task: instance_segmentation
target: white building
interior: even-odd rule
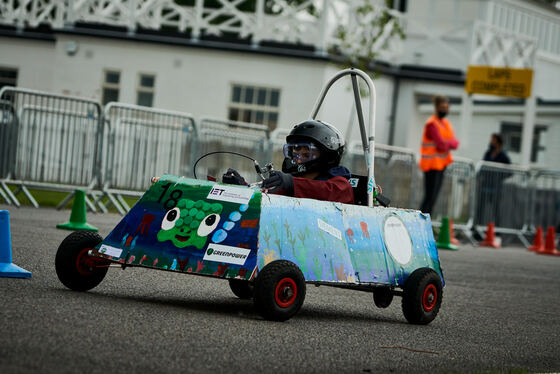
[[[308,0],[297,8],[278,1],[272,15],[265,8],[265,0],[233,2],[229,0],[214,0],[215,8],[208,8],[205,0],[183,1],[184,5],[162,0],[69,1],[39,0],[16,3],[10,0],[0,0],[0,83],[56,93],[92,98],[103,102],[118,101],[192,113],[197,117],[207,116],[267,124],[271,127],[287,128],[307,118],[322,86],[340,67],[339,58],[326,52],[338,42],[332,35],[337,24],[352,28],[354,13],[340,1]],[[556,170],[560,151],[560,11],[546,2],[534,0],[395,0],[392,13],[404,30],[407,39],[392,38],[388,49],[381,52],[370,68],[380,73],[375,80],[377,92],[377,142],[418,149],[424,122],[431,112],[430,96],[437,94],[447,94],[452,100],[451,120],[462,145],[456,154],[477,160],[483,156],[491,133],[503,133],[508,151],[514,162],[520,162],[522,146],[522,130],[527,109],[523,100],[475,95],[471,120],[464,126],[461,115],[465,75],[474,48],[473,29],[488,24],[510,33],[516,38],[531,38],[536,44],[533,85],[536,103],[531,163]],[[321,117],[345,131],[351,117],[351,93],[348,85],[341,84],[327,99]],[[312,16],[305,9],[314,4],[317,16]],[[252,3],[247,11],[238,9],[245,3]],[[355,127],[351,138],[358,140],[359,132]],[[504,46],[514,53],[517,45]],[[354,7],[361,1],[351,1]]]

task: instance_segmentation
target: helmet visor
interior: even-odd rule
[[[284,157],[288,158],[299,164],[308,162],[319,158],[320,154],[320,150],[314,144],[309,142],[303,143],[288,143],[284,145],[283,149]]]

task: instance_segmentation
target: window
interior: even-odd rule
[[[522,124],[509,122],[501,122],[501,134],[503,138],[504,146],[503,144],[505,152],[521,153]],[[530,161],[535,163],[542,159],[544,152],[546,148],[544,144],[546,135],[546,126],[536,125],[534,128],[533,139],[533,143],[531,147],[531,159]]]
[[[104,71],[104,78],[102,90],[102,104],[105,105],[110,102],[118,102],[119,98],[120,72],[111,70]]]
[[[403,13],[406,12],[407,8],[407,0],[389,0],[388,2],[388,6],[393,9],[395,9]]]
[[[154,91],[155,83],[155,75],[145,74],[140,74],[138,79],[137,98],[137,104],[142,106],[151,107],[153,106]]]
[[[276,128],[278,121],[280,98],[280,89],[238,85],[234,84],[232,86],[228,117],[230,120],[254,123],[267,125],[271,131]]]
[[[17,86],[17,77],[18,73],[17,69],[8,68],[0,67],[0,89],[5,86]]]

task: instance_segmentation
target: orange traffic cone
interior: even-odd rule
[[[541,226],[538,226],[535,235],[533,243],[528,249],[529,251],[533,251],[538,252],[544,251],[544,249],[543,230]]]
[[[555,231],[553,226],[549,226],[546,234],[544,250],[540,251],[537,251],[538,254],[542,254],[560,256],[560,251],[557,250],[556,246],[555,235]]]
[[[483,242],[479,243],[479,246],[498,248],[502,246],[501,245],[496,239],[494,229],[494,223],[490,222],[487,227],[486,234],[486,236]]]
[[[459,241],[455,236],[454,231],[453,220],[450,219],[449,222],[450,242],[452,244],[457,246],[461,243]]]

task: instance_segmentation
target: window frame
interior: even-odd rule
[[[227,117],[229,120],[259,124],[267,126],[271,130],[275,129],[278,125],[280,116],[281,96],[281,87],[268,86],[236,82],[230,82],[230,93],[228,102]],[[259,104],[260,92],[265,91],[264,104]],[[246,102],[247,97],[247,93],[250,88],[252,94],[251,102]],[[234,102],[236,88],[239,88],[239,100]],[[276,105],[272,105],[273,95],[277,95]],[[262,119],[257,119],[262,113]],[[237,112],[233,116],[232,112]],[[249,118],[245,118],[248,114]]]
[[[156,73],[144,72],[140,72],[137,74],[136,89],[136,105],[148,107],[154,107],[155,95],[156,77]],[[140,104],[140,99],[139,101],[140,94],[151,94],[151,101],[150,105],[146,105]],[[148,76],[153,79],[153,85],[150,87],[142,85],[142,78]]]
[[[103,68],[102,83],[101,102],[103,106],[107,104],[112,101],[105,102],[105,89],[113,90],[117,90],[117,99],[114,101],[118,102],[120,97],[120,87],[122,75],[120,69],[115,69],[108,68],[104,69]],[[110,73],[115,73],[119,75],[118,83],[107,82],[107,75]]]
[[[4,81],[4,78],[0,76],[0,89],[5,86],[8,86],[17,87],[17,83],[19,76],[19,69],[16,67],[4,66],[0,66],[0,71],[4,72],[15,73],[15,78],[11,79],[12,78],[6,78]]]

